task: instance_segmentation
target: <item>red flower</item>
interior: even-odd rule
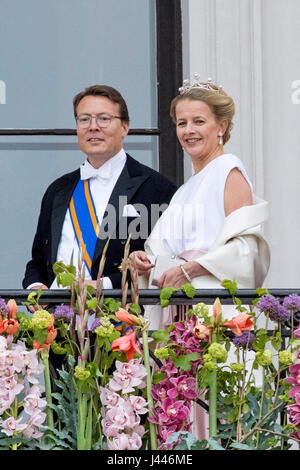
[[[129,313],[128,311],[123,308],[119,308],[119,309],[115,314],[118,319],[122,322],[124,322],[130,325],[136,325],[140,324],[140,321],[138,317]]]
[[[16,303],[14,299],[10,299],[7,303],[7,306],[9,309],[8,319],[16,319],[17,313],[18,308]]]
[[[5,319],[3,322],[3,326],[4,332],[5,332],[9,335],[13,335],[16,334],[19,329],[19,323],[17,320],[13,319]]]
[[[251,315],[248,315],[244,312],[240,312],[237,316],[231,319],[230,321],[223,323],[223,326],[230,328],[235,335],[240,336],[242,335],[242,331],[251,330],[253,323]]]
[[[2,334],[4,330],[4,327],[1,315],[0,316],[0,334]]]
[[[136,340],[136,334],[137,333],[133,332],[132,333],[128,333],[124,336],[118,338],[112,342],[111,348],[114,352],[120,350],[125,352],[128,361],[134,358],[134,351],[138,352],[138,355],[142,353],[139,345]]]

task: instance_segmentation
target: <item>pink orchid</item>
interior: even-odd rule
[[[134,432],[128,437],[128,445],[127,449],[130,450],[139,450],[142,446],[142,441],[141,436]]]
[[[33,388],[33,386],[31,390],[24,399],[24,409],[27,414],[31,415],[33,414],[41,408],[46,407],[47,403],[48,402],[44,399],[40,399],[40,392],[38,388],[37,387]]]
[[[193,399],[197,398],[196,387],[196,383],[194,378],[192,377],[187,377],[183,375],[175,378],[170,378],[170,382],[175,386],[169,390],[168,390],[167,394],[169,398],[174,399],[178,396],[180,396],[180,398],[185,398],[190,400]]]
[[[148,409],[146,407],[147,403],[145,399],[144,398],[140,396],[130,395],[129,398],[130,402],[135,413],[139,414],[143,414],[147,413]]]
[[[26,424],[22,424],[19,422],[23,419],[21,418],[20,418],[17,420],[14,419],[16,418],[10,417],[1,423],[2,429],[3,432],[8,436],[12,436],[15,432],[22,431],[26,428]]]
[[[104,406],[113,407],[120,405],[124,402],[124,399],[117,393],[107,388],[101,387],[100,388],[100,396],[101,402]]]
[[[129,434],[121,433],[111,439],[108,439],[107,446],[108,444],[108,450],[128,450],[129,441],[128,443]]]
[[[163,405],[163,412],[159,414],[160,422],[163,422],[162,423],[166,422],[179,420],[180,421],[184,421],[188,418],[190,410],[189,409],[182,400],[175,401],[169,398],[169,397],[164,400]]]
[[[300,427],[300,393],[296,393],[295,396],[295,404],[288,405],[287,408],[287,412],[289,415],[290,422],[296,426],[296,427]]]

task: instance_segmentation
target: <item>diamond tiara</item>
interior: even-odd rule
[[[201,83],[200,81],[200,77],[198,73],[195,73],[193,77],[194,80],[192,84],[190,80],[186,79],[183,82],[183,86],[179,88],[180,95],[181,94],[183,94],[188,91],[194,88],[198,88],[207,90],[208,91],[215,92],[219,93],[222,89],[222,85],[217,86],[217,90],[211,86],[212,84],[212,79],[208,78],[206,83]]]

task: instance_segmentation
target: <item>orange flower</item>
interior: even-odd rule
[[[19,329],[19,323],[17,320],[13,319],[5,319],[3,322],[3,328],[5,332],[9,335],[13,335],[16,334]]]
[[[223,326],[230,328],[235,335],[240,336],[242,335],[242,331],[251,330],[251,329],[253,325],[253,321],[251,319],[251,315],[248,315],[244,312],[240,312],[237,316],[228,321],[224,323],[223,322]]]
[[[47,348],[49,349],[50,348],[50,344],[44,343],[43,345],[39,344],[35,339],[33,342],[33,348],[37,350]]]
[[[7,306],[9,309],[8,319],[16,319],[17,313],[18,308],[16,303],[14,299],[10,299],[7,303]]]
[[[111,347],[112,351],[116,351],[120,350],[125,352],[128,361],[134,358],[134,351],[138,352],[138,355],[142,353],[139,345],[136,340],[136,334],[137,333],[133,332],[125,335],[113,341]]]
[[[219,299],[220,298],[216,298],[214,303],[213,306],[213,320],[212,322],[213,326],[218,326],[220,323],[222,319],[222,305]]]
[[[118,319],[122,322],[124,322],[130,325],[136,325],[140,324],[140,321],[138,317],[129,313],[128,311],[123,308],[119,308],[119,309],[115,314]]]
[[[211,332],[211,328],[206,325],[202,323],[198,324],[197,324],[193,330],[193,333],[196,338],[201,340],[204,341],[208,341]]]
[[[57,329],[54,328],[54,316],[52,313],[51,318],[51,323],[47,329],[47,334],[46,339],[44,344],[40,344],[35,340],[34,339],[33,345],[34,349],[40,350],[38,349],[48,348],[49,350],[51,342],[56,338],[57,334]]]
[[[0,316],[0,334],[2,334],[4,330],[4,327],[1,315]]]

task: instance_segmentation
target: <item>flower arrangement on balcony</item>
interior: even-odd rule
[[[128,259],[129,245],[128,240],[121,268],[122,274],[122,299],[118,301],[103,296],[101,278],[106,254],[101,260],[96,289],[85,282],[83,259],[79,258],[79,277],[75,278],[76,268],[55,263],[54,269],[58,282],[64,287],[71,286],[71,305],[57,305],[53,312],[40,304],[42,291],[31,292],[26,303],[35,306],[36,312],[32,315],[19,311],[14,299],[6,303],[0,298],[0,449],[79,450],[205,450],[237,449],[254,450],[287,450],[300,443],[300,329],[297,324],[295,313],[300,310],[300,297],[295,294],[285,297],[282,303],[266,290],[257,289],[257,298],[247,307],[234,295],[237,289],[234,281],[224,281],[223,285],[232,295],[234,313],[226,319],[220,300],[216,299],[212,307],[201,303],[190,308],[184,321],[176,321],[166,330],[155,331],[149,339],[149,326],[140,307],[135,270]],[[161,289],[161,306],[167,306],[176,288]],[[189,302],[196,293],[189,283],[181,287]],[[61,367],[54,371],[52,358],[60,358]],[[127,270],[131,273],[130,300],[128,296]],[[202,429],[200,433],[198,420],[202,420]]]

